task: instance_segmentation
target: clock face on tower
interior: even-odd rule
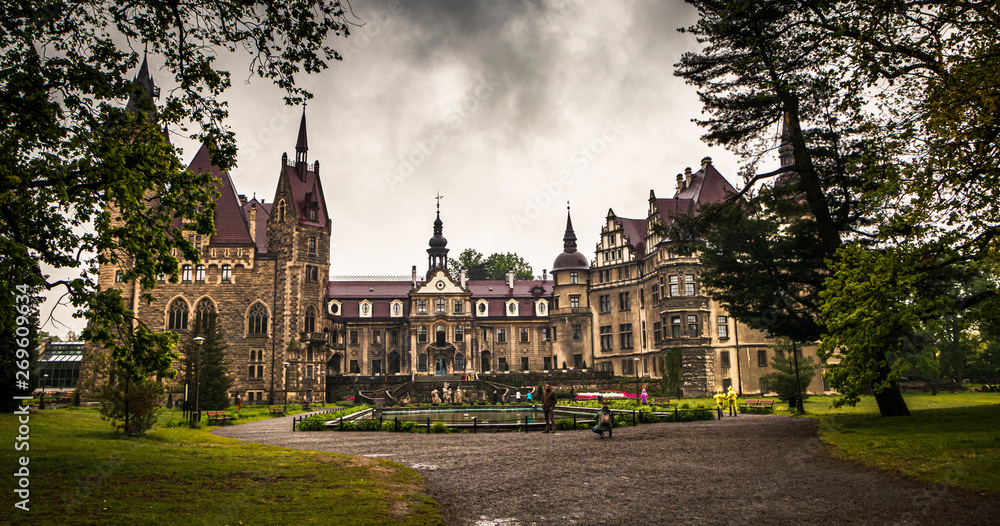
[[[437,289],[441,290],[444,289],[445,285],[446,284],[442,281],[438,281],[436,284]]]

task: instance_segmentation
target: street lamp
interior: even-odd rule
[[[320,375],[321,381],[321,387],[323,394],[323,400],[322,402],[325,407],[326,400],[327,400],[326,396],[325,383],[326,378],[324,370],[320,369],[318,373]]]
[[[287,367],[291,364],[285,360],[283,363],[283,376],[284,398],[284,410],[287,414]]]
[[[199,336],[192,339],[192,341],[197,345],[195,371],[195,406],[194,411],[192,414],[192,421],[191,426],[192,428],[200,426],[200,402],[199,398],[200,392],[200,355],[202,346],[205,338]]]
[[[635,372],[636,384],[636,405],[638,408],[639,402],[639,389],[638,370],[640,358],[638,357],[633,357],[635,367],[634,368]]]
[[[41,383],[41,394],[39,402],[39,410],[43,410],[45,406],[44,399],[45,382],[46,383],[49,376],[47,373],[43,375],[43,380]]]

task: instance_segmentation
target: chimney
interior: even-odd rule
[[[467,280],[467,271],[463,268],[460,272],[460,281],[462,289],[466,288]]]
[[[318,177],[320,172],[320,164],[318,160],[314,161],[314,166],[313,170],[314,174]]]
[[[692,172],[690,167],[686,167],[685,170],[684,174],[685,178],[685,185],[686,187],[691,186]]]
[[[511,291],[513,291],[514,287],[514,278],[515,274],[513,270],[514,269],[508,269],[507,274],[506,274],[508,286]]]
[[[684,179],[684,178],[682,174],[677,174],[676,179],[677,185],[676,187],[677,191],[681,191],[685,188]]]
[[[412,265],[412,288],[416,289],[417,283],[417,269],[416,265]]]
[[[711,157],[706,157],[701,160],[702,170],[704,170],[713,163]]]
[[[256,228],[257,216],[256,203],[252,203],[250,209],[248,213],[248,222],[249,232],[252,240],[256,243]],[[241,199],[245,201],[245,196],[241,195]]]
[[[247,199],[245,195],[246,194],[239,194],[238,197],[241,204],[241,206],[245,206],[247,203]]]
[[[543,269],[542,280],[543,282],[547,281],[547,269]]]

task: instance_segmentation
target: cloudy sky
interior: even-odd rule
[[[327,204],[333,220],[332,275],[408,275],[412,264],[425,271],[427,242],[432,234],[436,194],[440,191],[443,228],[453,257],[468,247],[484,253],[517,252],[540,274],[561,251],[568,199],[581,250],[591,258],[608,208],[625,217],[645,217],[650,188],[660,197],[673,196],[676,174],[710,156],[721,173],[739,187],[736,158],[719,148],[710,148],[699,140],[702,130],[690,121],[702,114],[695,89],[672,75],[681,53],[698,48],[692,36],[675,31],[696,21],[696,10],[679,0],[610,2],[543,0],[515,2],[467,1],[354,0],[353,9],[359,21],[350,38],[332,43],[346,58],[321,74],[300,79],[316,96],[307,109],[310,162],[319,159]],[[233,72],[233,87],[226,95],[232,113],[228,122],[239,138],[239,166],[231,172],[238,192],[272,201],[283,151],[292,158],[301,109],[283,106],[282,91],[259,79],[248,79],[245,57],[221,57],[219,61]],[[161,59],[149,57],[154,81],[168,89]],[[189,162],[198,145],[174,137]],[[66,328],[48,326],[46,330],[60,334]],[[68,325],[78,331],[79,321]]]

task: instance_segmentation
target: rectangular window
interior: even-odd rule
[[[659,301],[659,285],[654,283],[651,289],[651,300],[654,305],[658,305]]]
[[[192,266],[188,264],[182,265],[182,282],[192,282]]]
[[[553,327],[549,328],[551,329],[551,340],[553,341],[557,341],[557,328],[553,326]]]
[[[632,375],[634,372],[634,360],[631,358],[623,358],[622,361],[622,369],[623,375]]]
[[[681,316],[673,316],[671,319],[671,330],[673,338],[681,338]]]
[[[463,300],[455,300],[454,303],[454,314],[462,314],[464,309],[463,308]]]
[[[522,357],[521,360],[521,370],[524,371],[528,371],[530,370],[529,365],[529,358],[527,357]]]
[[[694,283],[690,282],[689,282],[685,284],[685,295],[690,296],[696,295],[695,294],[695,287]]]
[[[675,283],[669,285],[670,296],[673,297],[679,296],[679,285]]]
[[[351,330],[350,333],[350,344],[353,345],[358,345],[359,339],[358,340],[359,334],[357,330]]]
[[[620,343],[622,349],[631,349],[633,346],[633,341],[632,326],[629,322],[628,324],[620,324],[619,327]]]
[[[600,306],[599,313],[608,313],[611,311],[610,300],[610,295],[601,295],[599,299],[600,301],[599,308]]]
[[[757,357],[758,367],[764,368],[768,367],[767,350],[757,350]]]
[[[698,326],[697,315],[687,315],[688,329],[688,336],[692,338],[698,337]]]
[[[120,283],[124,282],[124,272],[120,270],[115,272],[115,282]]]
[[[570,272],[570,284],[577,284],[578,282],[578,273],[576,272]]]
[[[660,344],[662,337],[662,323],[658,321],[653,324],[654,345]]]
[[[729,351],[720,351],[720,363],[722,368],[727,369],[731,367],[730,359],[730,355]]]
[[[306,274],[306,278],[305,278],[307,282],[314,282],[318,281],[318,267],[313,265],[305,265]]]
[[[418,357],[418,372],[426,372],[428,368],[428,364],[427,355],[421,352]]]
[[[445,313],[445,309],[446,303],[444,299],[439,297],[436,301],[436,313],[439,314],[443,314]]]
[[[370,369],[372,375],[381,375],[382,373],[381,360],[372,360]]]
[[[498,343],[506,343],[506,329],[497,329],[497,333],[496,334]]]
[[[312,379],[313,377],[313,365],[307,365],[306,368],[306,378],[308,379]]]
[[[528,343],[529,341],[529,332],[527,328],[521,328],[520,331],[520,342],[523,343]]]
[[[600,332],[601,350],[608,351],[612,349],[613,343],[613,339],[612,326],[609,325],[600,327]]]
[[[560,308],[559,305],[559,299],[561,299],[557,296],[556,295],[553,299],[553,309],[557,310]]]
[[[316,243],[317,238],[315,237],[309,237],[308,240],[308,253],[311,254],[316,254],[317,252],[317,241]]]
[[[398,334],[397,330],[391,330],[389,334],[390,334],[390,343],[393,344],[397,344],[398,342]]]
[[[509,371],[509,367],[507,362],[506,357],[499,357],[498,360],[498,370],[501,371]]]
[[[223,283],[227,283],[231,282],[232,274],[232,267],[227,264],[221,266],[221,280]]]
[[[626,266],[622,268],[623,275],[623,279],[630,279],[630,266]]]
[[[641,330],[642,348],[646,349],[647,345],[646,324],[646,323],[647,322],[643,321],[641,323]]]
[[[729,337],[728,332],[728,316],[717,316],[717,327],[718,337],[721,339],[725,339]]]
[[[418,300],[417,302],[417,306],[418,314],[426,314],[427,312],[427,301],[425,300]]]
[[[356,360],[351,359],[349,363],[349,373],[356,374],[360,374],[360,368],[357,360]]]
[[[314,356],[312,347],[309,347],[307,351],[307,361],[311,362],[314,361]]]
[[[548,356],[547,356],[543,358],[543,369],[547,371],[552,369],[552,358]]]
[[[426,343],[427,341],[427,330],[426,326],[419,326],[418,329],[418,342],[421,343]]]
[[[456,342],[460,342],[464,341],[464,327],[462,326],[456,326],[455,329],[455,340]]]
[[[375,329],[372,332],[372,343],[377,345],[382,343],[382,335],[381,330]]]
[[[573,358],[574,368],[579,369],[580,369],[584,368],[585,364],[583,362],[583,355],[581,354],[573,354]]]
[[[578,295],[571,295],[570,298],[570,307],[573,308],[579,308],[580,306],[580,296]]]
[[[626,291],[627,292],[620,292],[619,295],[620,311],[626,311],[630,310],[630,293]]]
[[[574,324],[573,326],[572,324],[573,338],[574,340],[578,340],[582,339],[582,332],[581,325],[579,324]]]
[[[619,267],[617,270],[618,281],[619,280],[625,279],[624,276],[624,267]]]

